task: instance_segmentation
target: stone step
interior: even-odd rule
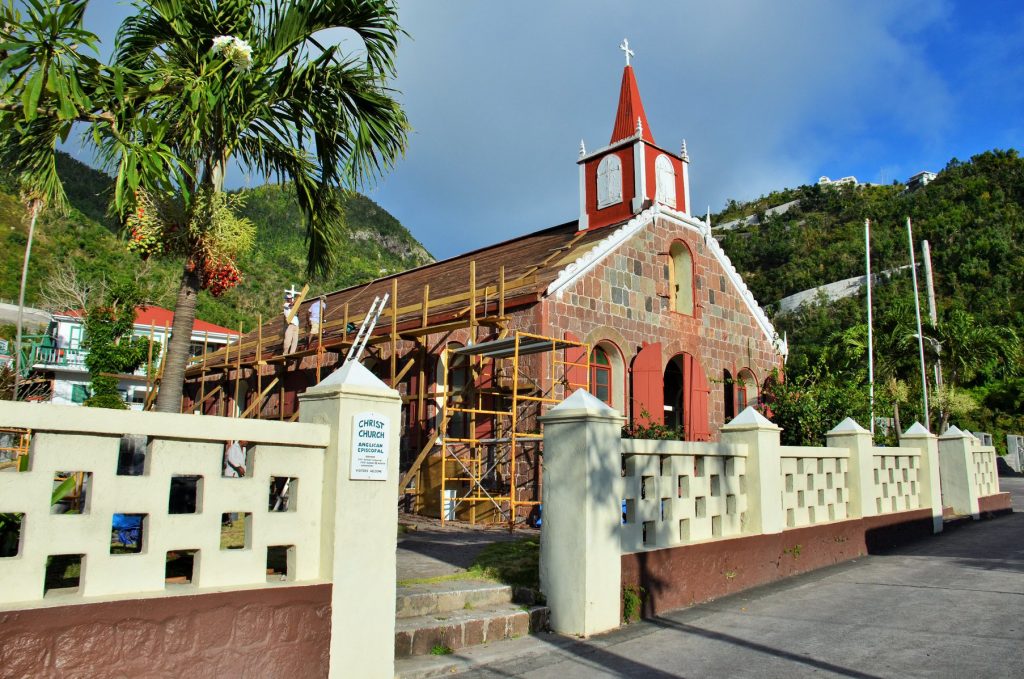
[[[463,648],[518,637],[546,628],[549,609],[545,606],[526,606],[504,603],[481,608],[463,609],[443,613],[396,619],[395,648],[395,659],[421,655],[427,655],[444,650],[457,651]]]
[[[498,604],[507,604],[513,602],[513,591],[510,586],[485,580],[456,580],[437,583],[399,586],[396,599],[396,619],[443,614],[447,612],[485,607]]]

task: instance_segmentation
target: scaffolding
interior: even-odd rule
[[[440,523],[458,518],[460,507],[466,505],[469,522],[477,524],[480,507],[486,507],[492,516],[513,528],[537,508],[541,502],[528,494],[539,487],[539,465],[542,436],[540,418],[548,407],[559,403],[565,395],[578,388],[589,389],[589,346],[584,343],[516,331],[513,336],[462,347],[446,347],[447,380],[438,439],[440,450]],[[535,367],[536,378],[524,369],[523,358],[544,355]],[[531,483],[528,477],[532,471],[535,480]]]

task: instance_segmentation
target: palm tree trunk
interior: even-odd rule
[[[183,272],[175,307],[172,329],[164,364],[155,410],[159,412],[180,413],[185,370],[189,357],[189,350],[196,311],[197,297],[201,287],[201,280],[197,266],[190,271],[186,262]]]
[[[28,209],[31,216],[27,243],[24,258],[20,284],[15,347],[15,370],[12,400],[17,401],[21,378],[21,373],[24,368],[21,364],[22,358],[22,345],[24,301],[26,291],[27,277],[36,222],[43,205],[43,200],[35,199],[29,202]]]

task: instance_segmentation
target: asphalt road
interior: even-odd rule
[[[856,677],[1024,677],[1024,479],[1003,479],[1001,488],[1014,494],[1015,513],[1001,518],[950,527],[943,534],[885,554],[874,555],[640,623],[583,642],[549,634],[523,640],[519,654],[457,676],[464,678],[527,677],[532,678],[667,677]]]

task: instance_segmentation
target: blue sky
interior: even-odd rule
[[[925,169],[940,170],[952,156],[964,159],[992,147],[1020,149],[1024,143],[1024,3],[1007,1],[759,1],[700,3],[671,0],[522,0],[502,2],[404,0],[399,19],[411,36],[400,44],[396,85],[413,127],[407,155],[389,176],[363,191],[401,220],[436,257],[443,258],[576,218],[578,209],[576,156],[581,137],[591,149],[609,142],[624,59],[618,46],[625,36],[636,53],[633,62],[651,128],[659,145],[675,150],[685,137],[690,155],[691,194],[696,212],[720,210],[729,198],[750,199],[776,189],[814,182],[821,175],[887,183]],[[114,0],[91,0],[86,24],[108,44],[129,7]],[[261,183],[235,172],[233,186]]]

